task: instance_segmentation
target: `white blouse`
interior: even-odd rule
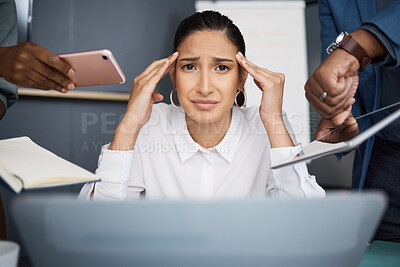
[[[153,106],[153,110],[149,121],[140,132],[133,151],[118,151],[108,150],[108,145],[103,146],[99,159],[96,173],[102,182],[85,184],[80,193],[80,199],[90,199],[94,187],[93,199],[110,200],[118,200],[138,198],[142,195],[147,198],[178,199],[184,198],[197,199],[230,198],[267,195],[271,196],[324,197],[326,192],[317,184],[314,176],[309,175],[305,163],[301,163],[271,171],[269,166],[295,156],[301,148],[300,146],[283,148],[271,148],[266,131],[259,115],[258,107],[242,108],[233,107],[230,128],[221,142],[213,148],[205,149],[194,141],[187,130],[185,114],[182,108],[177,108],[166,104],[160,103]]]

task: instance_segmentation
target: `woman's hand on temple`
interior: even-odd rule
[[[260,115],[262,120],[274,120],[282,117],[283,91],[284,86],[285,78],[284,74],[280,73],[275,73],[266,69],[259,67],[245,58],[240,51],[236,56],[237,60],[242,67],[253,77],[255,83],[259,88],[262,92],[262,96],[260,108]]]
[[[152,105],[156,102],[163,100],[163,96],[155,89],[158,83],[169,71],[173,67],[176,60],[178,56],[178,52],[176,52],[167,58],[162,59],[155,61],[149,66],[145,70],[145,71],[135,78],[133,84],[125,116],[131,119],[141,127],[148,122],[152,109]]]
[[[259,111],[261,119],[268,134],[271,145],[271,147],[289,147],[294,145],[289,134],[288,133],[283,121],[282,111],[283,97],[283,91],[285,79],[284,75],[280,73],[275,73],[266,69],[257,66],[245,58],[242,53],[238,52],[235,57],[239,63],[253,78],[255,83],[262,92],[262,97]]]
[[[178,52],[175,52],[167,58],[165,58],[155,61],[145,69],[145,71],[135,78],[133,84],[126,112],[116,131],[112,142],[109,149],[114,150],[132,150],[133,148],[140,130],[148,121],[152,111],[152,107],[154,103],[163,100],[163,96],[157,91],[155,89],[158,83],[171,69],[175,64],[175,62],[178,57]]]

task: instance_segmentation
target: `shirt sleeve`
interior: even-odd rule
[[[144,183],[139,183],[139,185],[135,185],[131,178],[131,173],[137,173],[137,171],[132,171],[132,163],[136,152],[134,150],[128,151],[116,151],[108,149],[109,145],[109,144],[103,146],[98,162],[98,167],[95,174],[102,180],[99,182],[85,184],[80,193],[79,199],[84,200],[121,200],[135,198],[139,198],[141,193],[144,189]],[[139,170],[142,167],[136,165]]]
[[[0,0],[0,46],[3,47],[9,46],[16,45],[17,41],[17,24],[15,4],[14,1],[8,0]],[[4,78],[0,78],[0,100],[4,105],[6,110],[13,104],[17,101],[18,93],[16,86],[8,82]]]
[[[400,66],[400,37],[399,33],[400,23],[400,0],[394,0],[383,9],[375,15],[364,22],[361,28],[370,31],[380,39],[387,49],[389,53],[383,60],[378,61],[376,65],[381,65],[387,67],[396,67]]]
[[[276,197],[280,197],[289,196],[306,198],[315,197],[325,197],[325,191],[320,187],[316,181],[315,176],[309,175],[306,164],[303,162],[272,170],[270,168],[266,191],[269,196]],[[295,147],[275,148],[271,148],[270,154],[271,156],[271,164],[276,164],[294,157],[302,148],[300,145]]]
[[[0,79],[0,101],[3,102],[3,103],[7,112],[7,109],[17,101],[18,97],[18,91],[17,86],[6,81],[5,79],[1,78]]]
[[[336,25],[335,24],[332,13],[327,0],[319,0],[318,3],[318,11],[319,19],[321,27],[320,35],[321,41],[321,61],[323,61],[328,55],[326,52],[326,48],[333,42],[338,35],[339,33]]]
[[[376,26],[372,24],[367,23],[363,25],[360,28],[368,31],[376,36],[382,43],[386,48],[388,50],[388,54],[384,57],[376,59],[372,59],[371,63],[376,65],[379,66],[388,66],[395,65],[396,63],[395,56],[395,52],[392,46],[390,41]]]

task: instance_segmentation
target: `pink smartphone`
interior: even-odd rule
[[[71,78],[77,87],[111,84],[120,84],[124,83],[126,79],[124,74],[110,51],[106,49],[101,50],[97,50],[73,53],[58,55],[71,66],[75,72]]]

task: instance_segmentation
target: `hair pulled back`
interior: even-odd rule
[[[243,55],[245,55],[245,44],[244,39],[238,27],[226,16],[216,11],[204,11],[202,12],[197,12],[181,21],[176,31],[174,39],[174,51],[176,51],[179,45],[191,34],[198,31],[219,31],[224,33],[230,42],[234,44]]]

